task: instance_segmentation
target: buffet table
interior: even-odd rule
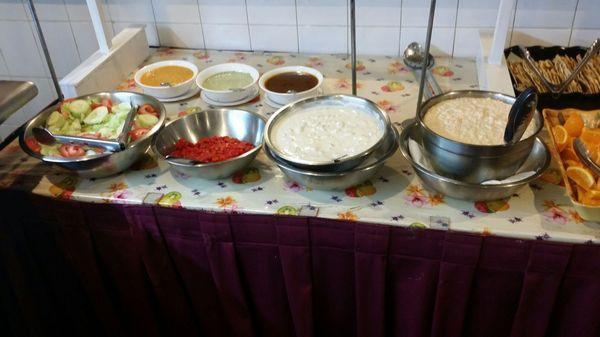
[[[15,142],[0,152],[0,198],[4,216],[0,230],[0,276],[3,308],[18,308],[0,319],[0,328],[31,335],[220,336],[457,336],[474,335],[497,336],[597,336],[600,331],[600,224],[582,221],[559,185],[560,173],[552,167],[542,178],[505,201],[473,202],[454,200],[426,190],[398,151],[372,181],[343,191],[315,191],[288,180],[262,153],[248,170],[225,180],[211,181],[174,174],[165,162],[157,162],[150,153],[130,171],[105,179],[80,179],[27,156]],[[263,72],[282,65],[309,65],[325,74],[324,93],[350,93],[350,60],[344,55],[307,55],[158,49],[147,62],[182,58],[203,67],[230,61],[248,63]],[[396,125],[414,114],[418,86],[401,59],[380,57],[359,59],[358,94],[382,106]],[[438,59],[432,72],[444,90],[478,88],[473,60]],[[197,95],[183,102],[165,103],[170,120],[209,107]],[[275,110],[260,97],[238,108],[256,111],[268,117]],[[137,90],[131,74],[118,90]]]

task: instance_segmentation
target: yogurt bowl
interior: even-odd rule
[[[135,73],[134,80],[137,86],[143,89],[144,93],[160,99],[172,98],[181,96],[188,92],[193,84],[195,79],[198,74],[198,67],[194,64],[190,62],[181,60],[171,60],[167,61],[164,61],[153,63],[142,68]],[[147,73],[166,66],[177,66],[186,68],[192,71],[192,76],[188,79],[175,85],[171,85],[163,86],[159,85],[157,86],[144,84],[142,80],[142,76]]]
[[[263,74],[258,82],[259,86],[266,94],[271,101],[281,105],[285,105],[294,101],[317,95],[317,93],[323,82],[324,78],[321,72],[313,68],[304,66],[287,66],[285,67],[275,68]],[[300,78],[309,76],[316,80],[316,82],[313,86],[301,91],[298,91],[293,87]],[[296,75],[296,79],[288,76],[288,79],[280,79],[279,84],[280,90],[275,91],[273,87],[270,87],[269,82],[285,75],[286,74]],[[284,93],[282,89],[287,89]]]
[[[275,157],[284,161],[297,168],[308,170],[326,172],[340,172],[349,170],[361,164],[374,151],[379,148],[390,131],[390,123],[386,112],[369,100],[355,96],[343,95],[327,95],[329,96],[310,97],[289,104],[278,110],[269,120],[265,128],[265,142]]]
[[[242,100],[256,93],[257,89],[257,82],[259,79],[259,74],[256,69],[248,65],[240,63],[223,63],[205,69],[199,73],[196,79],[196,83],[203,91],[207,98],[213,101],[221,103],[229,103]],[[249,75],[250,79],[247,84],[236,87],[225,89],[216,89],[207,86],[208,82],[206,82],[214,76],[229,74],[236,73]]]

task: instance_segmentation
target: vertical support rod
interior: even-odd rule
[[[356,33],[355,10],[355,0],[350,0],[350,23],[351,45],[351,52],[352,74],[352,94],[355,95],[357,94],[357,90],[356,67],[357,63],[356,56]]]
[[[430,48],[432,32],[435,10],[436,4],[436,0],[431,0],[430,7],[429,17],[424,51],[425,55],[421,69],[422,69],[421,73],[418,96],[417,105],[417,114],[420,112],[423,96],[425,82],[426,80],[426,76],[429,63]]]
[[[63,96],[59,83],[48,49],[43,33],[33,2],[33,0],[28,0],[29,5],[33,21],[37,31],[40,43],[51,77],[53,84],[59,100],[62,100]]]
[[[488,63],[491,64],[499,65],[501,62],[508,32],[509,25],[512,18],[510,14],[515,4],[515,0],[501,0],[500,3],[497,17],[495,27],[492,43],[488,58]]]
[[[102,3],[97,0],[86,0],[87,5],[90,15],[99,47],[99,49],[103,54],[107,54],[112,46],[112,33],[105,19],[104,9]]]

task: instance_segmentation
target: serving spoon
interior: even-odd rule
[[[573,147],[576,154],[581,161],[596,174],[600,176],[600,166],[593,161],[590,156],[588,150],[586,146],[580,138],[575,138],[573,141]]]
[[[411,42],[407,47],[404,52],[403,56],[403,61],[408,67],[412,69],[414,77],[418,81],[420,80],[418,72],[422,71],[423,63],[424,63],[425,53],[421,45],[417,42]],[[428,59],[428,63],[426,72],[427,88],[427,95],[430,97],[443,93],[443,92],[436,80],[431,74],[429,70],[430,67],[433,66],[434,61],[434,57],[430,54]]]
[[[514,144],[520,141],[527,128],[532,120],[537,107],[538,97],[536,91],[532,88],[527,88],[517,97],[510,110],[504,136],[504,140],[505,144],[510,145]]]

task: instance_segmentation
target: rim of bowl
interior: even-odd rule
[[[149,64],[143,67],[136,72],[134,76],[134,80],[136,84],[143,88],[158,89],[164,89],[175,88],[186,85],[194,81],[199,73],[199,68],[193,63],[188,61],[182,60],[166,60]],[[184,67],[189,69],[193,71],[193,74],[191,78],[185,81],[169,87],[161,86],[152,86],[141,83],[141,76],[147,72],[156,68],[163,66],[167,66],[169,65],[175,65]]]
[[[329,95],[310,97],[298,100],[283,106],[271,115],[266,124],[264,134],[265,142],[270,149],[279,157],[292,163],[296,163],[309,166],[319,166],[337,164],[365,156],[375,150],[383,141],[388,134],[390,123],[389,117],[385,111],[376,104],[370,100],[362,97],[342,94],[332,94],[334,95]],[[312,101],[324,100],[325,99],[343,99],[364,100],[375,109],[380,112],[380,115],[383,116],[384,126],[383,134],[378,141],[369,148],[359,153],[350,156],[346,156],[337,163],[332,160],[326,161],[312,161],[295,158],[281,152],[274,145],[271,140],[270,131],[278,116],[297,105]]]
[[[246,90],[255,85],[259,81],[260,75],[257,69],[247,64],[241,63],[229,62],[231,63],[223,63],[212,66],[204,69],[198,73],[195,79],[196,84],[201,90],[212,93],[229,93]],[[215,68],[220,67],[236,67],[240,66],[247,69],[247,71],[241,70],[226,70],[217,72],[213,75],[223,72],[230,71],[237,71],[244,72],[250,74],[253,79],[252,83],[240,88],[235,89],[223,90],[218,90],[208,89],[203,86],[204,80],[208,79],[208,77],[202,81],[200,80],[204,74]]]
[[[305,66],[285,66],[281,67],[275,68],[266,72],[260,76],[258,83],[260,88],[267,93],[285,96],[292,96],[302,94],[319,88],[322,84],[324,80],[324,75],[318,70],[314,68]],[[316,76],[318,81],[315,86],[303,91],[298,92],[286,93],[282,93],[274,91],[267,89],[265,85],[267,80],[277,75],[286,72],[306,72]],[[295,70],[297,69],[303,69],[301,70]]]
[[[274,162],[277,166],[281,166],[290,171],[301,174],[305,175],[323,177],[337,177],[344,176],[350,173],[360,172],[369,170],[383,163],[395,154],[399,147],[399,132],[395,127],[391,127],[392,131],[394,135],[394,140],[393,144],[388,152],[375,162],[365,167],[357,169],[352,169],[348,171],[344,172],[318,172],[306,170],[292,166],[289,164],[277,159],[272,152],[272,150],[267,144],[265,147],[265,153],[270,160]]]
[[[251,155],[256,152],[260,151],[264,144],[264,134],[265,128],[263,125],[263,136],[259,138],[260,142],[258,145],[254,144],[254,148],[240,155],[223,161],[215,162],[204,163],[194,164],[194,165],[175,162],[165,158],[167,157],[157,149],[156,144],[159,135],[172,125],[177,122],[198,114],[207,113],[207,111],[212,110],[239,111],[244,111],[262,120],[266,127],[266,122],[265,118],[257,113],[251,111],[240,109],[230,109],[222,108],[220,109],[209,109],[190,114],[183,117],[175,120],[165,125],[160,131],[156,133],[156,137],[152,141],[152,150],[170,165],[193,168],[194,167],[207,167],[221,165],[225,163],[231,162]]]
[[[400,150],[402,154],[412,167],[424,174],[432,178],[449,183],[466,187],[474,187],[486,189],[501,187],[516,187],[537,179],[548,167],[551,161],[550,153],[545,143],[537,136],[534,141],[542,145],[546,154],[544,162],[539,170],[534,174],[521,180],[504,184],[491,184],[487,185],[472,183],[467,183],[440,175],[435,172],[429,170],[413,160],[407,145],[407,140],[409,137],[408,130],[414,127],[420,127],[419,123],[415,121],[406,126],[400,133],[399,139],[400,145]]]
[[[25,142],[25,134],[26,130],[31,129],[31,126],[35,120],[48,111],[52,111],[62,102],[59,102],[45,109],[25,124],[25,126],[19,136],[19,142],[23,150],[31,156],[46,162],[57,163],[72,163],[85,162],[109,157],[111,155],[116,153],[104,151],[106,152],[99,154],[73,158],[69,158],[54,156],[46,156],[32,150]],[[162,103],[152,96],[142,93],[131,91],[112,91],[108,92],[104,91],[76,97],[74,100],[79,99],[88,99],[94,96],[105,95],[112,95],[115,93],[130,93],[145,96],[155,101],[154,103],[158,106],[160,111],[159,120],[143,137],[128,143],[126,149],[117,152],[122,152],[141,145],[142,141],[153,136],[158,133],[163,126],[166,116],[166,110],[162,104]]]
[[[453,144],[461,146],[471,147],[475,149],[482,149],[491,150],[512,147],[524,141],[537,136],[543,128],[544,124],[543,117],[540,111],[536,108],[537,114],[534,114],[533,120],[539,119],[540,123],[534,133],[527,138],[523,138],[514,144],[507,144],[485,145],[464,143],[444,137],[430,129],[424,122],[424,117],[429,109],[441,102],[448,100],[462,98],[489,98],[501,101],[508,104],[514,105],[515,97],[499,92],[480,90],[456,90],[434,96],[423,102],[421,109],[417,114],[418,122],[424,130]],[[511,103],[507,102],[508,100],[512,101]]]

